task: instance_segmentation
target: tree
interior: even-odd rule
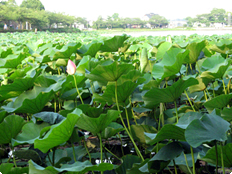
[[[155,15],[153,16],[149,19],[149,23],[154,26],[157,27],[161,27],[167,25],[168,25],[168,20],[164,17],[159,15]]]
[[[44,5],[42,4],[40,0],[23,0],[22,4],[19,6],[22,7],[33,9],[40,10],[45,10]]]
[[[191,17],[186,17],[185,20],[187,20],[187,24],[189,27],[193,27],[193,23],[195,22],[193,18]]]
[[[219,9],[215,8],[211,11],[210,15],[211,19],[210,17],[210,22],[212,22],[225,23],[226,22],[225,17],[226,19],[226,11],[223,9]]]
[[[114,13],[112,16],[112,17],[114,21],[119,20],[119,14],[118,13]]]
[[[97,20],[98,21],[95,21],[93,25],[94,25],[94,27],[98,29],[104,25],[104,22],[102,16],[99,16]]]

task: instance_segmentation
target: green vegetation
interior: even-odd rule
[[[192,27],[195,22],[199,23],[199,25],[204,24],[208,27],[211,25],[209,24],[220,23],[228,24],[228,13],[232,13],[231,12],[227,12],[223,9],[219,9],[215,8],[209,13],[205,14],[200,14],[196,16],[198,17],[194,18],[188,17],[186,19],[189,26]]]
[[[21,30],[25,29],[26,23],[27,21],[28,23],[28,28],[38,28],[39,30],[46,29],[55,28],[59,28],[59,24],[60,25],[64,28],[71,28],[71,27],[74,23],[74,22],[86,25],[87,22],[85,18],[83,18],[66,15],[62,13],[58,13],[46,11],[45,12],[43,4],[38,0],[24,0],[20,6],[17,6],[15,2],[13,1],[6,1],[0,2],[1,6],[0,7],[0,25],[1,29],[0,30],[3,30],[3,26],[5,22],[6,23],[8,27],[8,29],[12,30],[16,30],[17,29]]]
[[[188,37],[184,36],[149,36],[133,37],[125,35],[110,37],[101,36],[94,32],[84,33],[61,33],[39,32],[31,33],[0,33],[0,39],[0,163],[0,170],[3,174],[20,173],[50,173],[54,174],[63,173],[97,173],[110,172],[119,174],[178,173],[220,173],[231,172],[232,147],[231,134],[232,108],[232,87],[231,83],[232,71],[232,35],[219,35],[208,36],[192,35]]]
[[[110,29],[115,28],[124,28],[122,29],[130,28],[157,28],[166,27],[168,24],[168,20],[165,18],[157,14],[153,14],[149,20],[147,21],[145,21],[139,18],[120,18],[118,13],[114,13],[112,16],[108,16],[106,20],[103,19],[102,16],[99,16],[97,20],[93,22],[93,28],[99,29],[106,28]],[[151,25],[148,27],[147,24]]]

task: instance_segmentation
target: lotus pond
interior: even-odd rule
[[[232,86],[231,82],[232,74],[231,58],[232,52],[232,35],[221,35],[203,36],[194,34],[189,36],[147,36],[133,37],[125,35],[111,37],[101,36],[96,33],[62,34],[38,32],[38,34],[30,33],[12,33],[0,34],[0,140],[0,173],[5,174],[56,174],[60,173],[81,174],[90,173],[121,174],[176,173],[197,174],[204,173],[230,173],[232,165],[232,132],[231,128],[232,114]],[[67,68],[68,61],[72,69]]]

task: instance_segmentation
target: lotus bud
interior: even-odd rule
[[[76,71],[76,66],[69,58],[67,66],[67,70],[66,70],[69,75],[74,75]]]

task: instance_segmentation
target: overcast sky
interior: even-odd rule
[[[198,14],[210,13],[213,8],[222,8],[228,11],[232,12],[232,0],[170,0],[142,0],[138,1],[134,0],[81,0],[41,0],[46,10],[53,12],[61,12],[78,17],[85,17],[89,20],[95,20],[101,15],[104,19],[108,16],[112,16],[113,13],[118,13],[120,17],[141,17],[149,13],[153,13],[158,14],[166,18],[171,20],[176,19],[182,19],[189,16],[194,17]],[[20,5],[23,0],[16,0],[17,4]]]

